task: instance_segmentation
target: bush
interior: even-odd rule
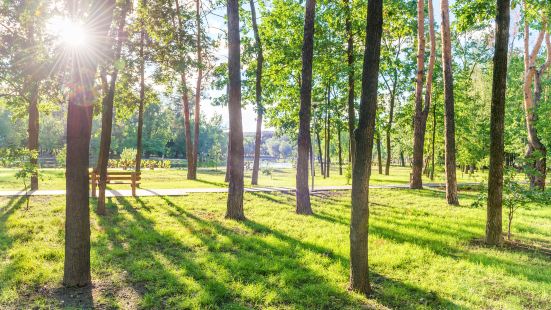
[[[267,165],[263,168],[262,169],[262,174],[268,176],[272,179],[273,173],[273,169],[268,165]]]
[[[351,164],[348,164],[346,167],[345,172],[346,184],[349,185],[351,184],[352,174],[352,168]]]
[[[119,163],[119,167],[124,169],[125,170],[129,168],[135,167],[135,160],[137,152],[137,150],[132,148],[124,148],[122,152],[121,153]]]
[[[55,151],[54,153],[56,160],[57,164],[61,167],[65,167],[66,163],[67,146],[65,145],[64,147],[60,149]]]

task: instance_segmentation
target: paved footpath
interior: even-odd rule
[[[225,193],[229,190],[226,188],[188,188],[184,189],[137,189],[136,195],[141,197],[152,196],[184,196],[193,193]],[[283,187],[247,187],[244,192],[278,192],[287,193],[294,192],[295,188]],[[27,195],[34,196],[62,196],[66,194],[66,190],[38,190],[36,191],[29,191]],[[315,187],[314,192],[341,191],[351,190],[351,186],[323,186]],[[132,197],[131,190],[106,190],[106,197]],[[0,197],[25,196],[27,192],[20,190],[0,190]],[[373,185],[369,188],[405,189],[409,188],[409,184],[386,184],[382,185]],[[423,186],[430,188],[446,187],[444,183],[428,183]],[[460,183],[459,186],[470,186],[479,185],[479,183]]]

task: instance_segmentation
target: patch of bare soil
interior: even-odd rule
[[[551,244],[544,242],[530,242],[522,240],[508,240],[504,237],[503,244],[499,247],[507,250],[514,251],[534,253],[538,253],[546,256],[551,259]],[[483,239],[477,238],[471,241],[471,245],[478,246],[487,246]]]
[[[145,291],[143,287],[139,285],[130,285],[125,282],[116,284],[105,281],[94,281],[92,285],[80,288],[68,288],[61,286],[46,286],[28,290],[24,292],[20,292],[20,297],[17,302],[4,308],[1,306],[2,309],[30,309],[39,305],[54,309],[60,308],[79,309],[139,309],[139,304]]]

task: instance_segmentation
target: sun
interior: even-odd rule
[[[48,24],[49,31],[60,43],[69,48],[76,49],[81,49],[86,47],[90,42],[90,35],[88,30],[82,22],[77,21],[61,17],[53,17]]]

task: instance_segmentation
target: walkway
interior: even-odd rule
[[[152,196],[184,196],[193,193],[225,193],[229,190],[226,188],[188,188],[184,189],[137,189],[136,194],[141,197]],[[281,192],[285,193],[294,192],[295,188],[283,187],[257,187],[251,188],[245,188],[245,192]],[[66,190],[38,190],[36,191],[29,191],[28,195],[33,196],[62,196],[66,194]],[[315,187],[314,192],[341,191],[351,190],[351,186],[323,186]],[[132,195],[131,190],[106,190],[106,197],[131,197]],[[409,184],[386,184],[382,185],[371,185],[370,188],[405,189],[409,188]],[[22,196],[26,195],[25,191],[19,190],[5,190],[0,192],[0,197]],[[423,186],[430,188],[446,187],[444,183],[428,183]],[[459,186],[472,186],[479,185],[479,183],[460,183]]]

